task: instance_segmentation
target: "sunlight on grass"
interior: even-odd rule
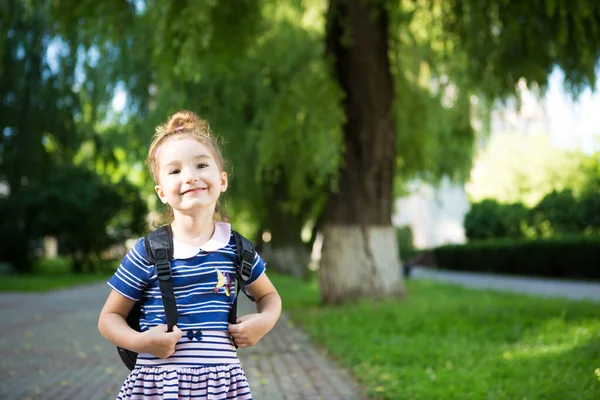
[[[572,350],[575,346],[575,344],[554,344],[552,345],[542,345],[532,346],[524,345],[526,346],[516,348],[513,352],[505,351],[503,357],[508,360],[513,359],[536,357],[541,355],[554,354],[558,354],[565,351]]]
[[[524,340],[515,345],[512,350],[506,350],[502,356],[506,359],[513,359],[537,357],[549,354],[557,354],[572,350],[578,346],[586,343],[594,338],[593,332],[600,332],[600,322],[594,323],[587,320],[587,325],[569,323],[562,317],[550,319],[536,328],[533,332],[525,333]]]
[[[272,278],[283,299],[284,311],[341,365],[348,369],[363,386],[370,399],[473,399],[544,399],[553,400],[576,399],[591,400],[600,398],[600,385],[594,373],[600,358],[600,319],[597,303],[579,302],[470,289],[431,282],[407,281],[407,297],[403,300],[361,301],[356,304],[330,307],[319,306],[319,289],[316,282],[307,283],[274,274]]]

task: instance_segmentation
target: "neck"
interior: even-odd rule
[[[199,247],[205,244],[212,237],[214,230],[213,212],[193,215],[189,215],[175,212],[174,216],[174,220],[171,224],[174,238],[184,243],[194,246]]]

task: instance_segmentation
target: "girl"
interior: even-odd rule
[[[173,217],[172,224],[174,254],[171,266],[173,284],[179,318],[172,332],[167,332],[165,315],[155,267],[147,261],[142,238],[138,240],[108,282],[112,290],[100,314],[98,325],[101,334],[113,344],[139,353],[137,363],[120,390],[118,399],[252,399],[250,389],[231,338],[242,348],[254,345],[274,326],[281,313],[281,299],[265,273],[265,261],[256,254],[251,276],[246,285],[248,292],[256,299],[257,313],[239,317],[236,324],[228,324],[228,315],[234,296],[236,250],[230,224],[214,221],[220,219],[216,210],[219,197],[227,188],[228,180],[220,150],[206,123],[190,111],[180,111],[173,115],[164,126],[159,126],[149,150],[148,166],[156,184],[155,191],[162,202],[170,207]],[[140,332],[131,329],[124,320],[135,303],[140,300],[141,304]]]

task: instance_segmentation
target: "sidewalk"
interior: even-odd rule
[[[43,294],[5,293],[0,294],[0,399],[7,400],[41,399],[46,400],[103,400],[114,399],[129,372],[121,362],[116,349],[100,335],[97,329],[98,314],[110,290],[106,283]],[[251,386],[254,399],[259,400],[320,399],[359,400],[358,390],[347,374],[333,366],[310,342],[308,336],[292,325],[284,314],[274,329],[253,348],[239,350],[239,355]],[[252,306],[246,301],[240,304],[239,314],[252,312]]]
[[[583,300],[600,301],[600,282],[592,282],[548,279],[544,278],[512,276],[501,275],[482,273],[462,272],[422,267],[417,267],[412,268],[411,279],[431,279],[476,288],[508,291],[552,297],[560,297],[575,300]]]

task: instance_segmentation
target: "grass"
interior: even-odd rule
[[[0,278],[0,292],[9,292],[13,291],[30,292],[44,292],[50,290],[100,282],[109,280],[110,273],[80,274],[64,273],[66,274],[48,275],[33,274],[25,275],[5,275]]]
[[[67,258],[60,258],[36,260],[32,274],[10,274],[0,276],[0,292],[20,291],[23,292],[43,292],[51,290],[105,281],[107,281],[114,271],[114,265],[111,272],[109,262],[98,264],[98,268],[103,272],[75,274],[71,272],[70,262]]]
[[[336,307],[319,307],[318,284],[314,282],[301,282],[288,277],[270,274],[283,299],[285,309],[295,321],[332,355],[335,360],[353,373],[371,399],[511,399],[583,400],[600,399],[600,383],[594,371],[600,366],[600,305],[592,302],[581,302],[469,289],[426,281],[407,281],[407,296],[404,300],[368,301]]]

